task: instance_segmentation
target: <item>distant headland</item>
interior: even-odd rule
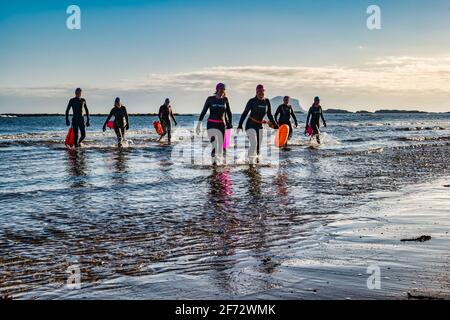
[[[352,113],[361,114],[387,114],[408,113],[416,113],[414,114],[421,113],[431,113],[433,112],[429,112],[414,110],[409,110],[383,109],[372,112],[364,110],[362,110],[354,112],[342,109],[327,109],[323,111],[325,112],[323,113],[332,114],[354,114]]]

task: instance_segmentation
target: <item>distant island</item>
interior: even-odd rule
[[[295,98],[290,98],[290,103],[292,106],[295,112],[307,113],[307,109],[306,111],[301,105],[299,100]],[[285,97],[279,96],[270,99],[270,101],[272,108],[272,112],[273,110],[274,114],[279,105],[283,104],[283,98]]]
[[[346,110],[340,109],[327,109],[323,111],[324,113],[329,114],[349,114],[354,113]]]
[[[376,114],[381,113],[426,113],[428,112],[421,111],[417,111],[413,110],[411,111],[399,110],[379,110],[375,111]]]
[[[419,114],[426,113],[431,113],[429,112],[413,110],[396,110],[382,109],[372,112],[370,112],[365,110],[357,111],[356,114],[388,114],[407,113]],[[347,110],[339,109],[328,109],[323,111],[325,112],[323,113],[332,114],[351,114],[356,113]]]

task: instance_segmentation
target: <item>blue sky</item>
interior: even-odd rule
[[[132,112],[154,112],[167,96],[172,98],[177,112],[199,112],[205,99],[212,91],[217,81],[227,82],[234,112],[240,112],[248,98],[254,94],[254,87],[260,82],[266,85],[269,96],[288,94],[299,98],[304,105],[309,104],[313,96],[320,95],[325,107],[339,107],[351,110],[388,108],[418,109],[434,111],[450,111],[450,0],[414,1],[401,0],[379,1],[352,0],[334,1],[268,0],[194,1],[110,1],[18,1],[0,2],[0,112],[62,112],[75,87],[82,86],[93,112],[104,112],[109,109],[115,96],[121,96]],[[371,32],[366,26],[366,8],[373,3],[381,7],[383,29]],[[66,29],[66,8],[74,3],[81,8],[82,30]]]

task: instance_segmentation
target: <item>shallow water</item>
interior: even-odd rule
[[[112,283],[109,296],[136,298],[189,297],[191,286],[204,291],[197,297],[242,297],[272,290],[281,284],[275,275],[284,261],[308,260],[307,252],[336,238],[329,229],[338,222],[350,226],[360,218],[363,207],[387,196],[379,191],[397,191],[407,186],[448,176],[450,169],[450,114],[398,114],[394,115],[327,115],[329,128],[324,129],[324,145],[313,149],[298,129],[287,151],[280,152],[279,161],[263,159],[260,166],[248,166],[242,159],[246,153],[241,144],[229,154],[237,158],[215,169],[207,163],[182,163],[174,156],[178,149],[190,146],[190,137],[185,134],[193,128],[194,117],[180,117],[172,146],[157,143],[151,124],[155,120],[148,117],[132,117],[127,147],[122,150],[116,149],[114,134],[99,132],[103,118],[94,117],[84,147],[79,150],[68,150],[63,145],[66,128],[61,117],[27,118],[0,118],[0,266],[0,293],[27,298],[51,294],[55,298],[67,296],[66,284],[68,266],[80,265],[83,288],[89,288],[90,297],[105,297],[107,290],[101,284]],[[173,295],[155,293],[154,287],[137,292],[120,290],[135,282],[167,283],[165,289],[173,289]],[[294,283],[299,275],[286,273]],[[195,149],[194,158],[198,160],[199,151]],[[209,146],[205,139],[199,146]],[[244,141],[244,136],[240,135],[237,141]]]

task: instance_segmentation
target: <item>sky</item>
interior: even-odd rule
[[[92,113],[106,113],[112,107],[115,97],[119,96],[131,113],[155,113],[166,97],[171,98],[176,113],[199,113],[207,97],[212,94],[217,82],[226,82],[233,112],[241,113],[248,99],[254,96],[256,84],[264,83],[268,97],[287,95],[298,98],[304,107],[310,106],[315,95],[321,96],[323,108],[339,108],[349,110],[407,109],[440,112],[450,110],[450,0],[343,0],[339,1],[321,0],[229,0],[225,1],[197,0],[182,1],[174,0],[154,1],[126,0],[53,0],[2,0],[0,6],[0,113],[63,113],[76,87],[81,87]],[[70,15],[66,11],[71,4],[81,8],[81,30],[68,30],[66,23]],[[381,30],[368,30],[368,5],[378,5],[381,10]]]

